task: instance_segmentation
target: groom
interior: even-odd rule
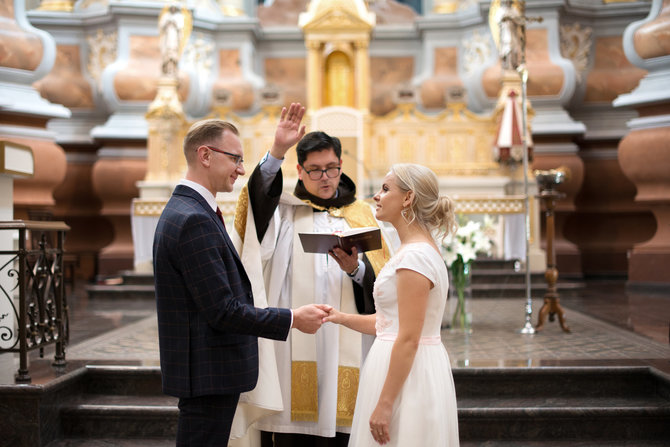
[[[177,446],[226,446],[240,393],[254,388],[258,377],[258,352],[257,337],[285,340],[292,326],[306,333],[316,333],[328,311],[327,305],[308,305],[293,310],[278,308],[254,308],[250,282],[228,235],[215,198],[216,192],[231,192],[238,176],[244,174],[243,151],[238,131],[232,124],[219,120],[206,120],[194,124],[186,135],[183,146],[187,164],[186,176],[175,189],[160,218],[156,230],[153,249],[162,384],[164,393],[180,398]],[[290,147],[304,135],[305,129],[299,125],[305,110],[292,104],[288,111],[284,108],[275,137],[275,145]]]

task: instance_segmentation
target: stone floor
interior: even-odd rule
[[[481,367],[538,366],[651,365],[670,375],[670,344],[668,339],[670,323],[670,292],[644,292],[629,290],[623,281],[589,281],[585,288],[561,299],[570,333],[563,332],[557,321],[545,323],[544,330],[534,335],[523,335],[519,333],[525,322],[525,300],[508,298],[479,298],[471,300],[473,317],[472,334],[443,329],[442,339],[449,353],[453,368]],[[71,318],[71,338],[66,353],[70,368],[89,363],[135,365],[158,365],[158,353],[156,319],[154,304],[152,300],[89,300],[81,287],[68,295]],[[53,350],[45,349],[45,359],[39,359],[37,351],[31,353],[31,373],[34,383],[46,382],[56,374],[50,366]],[[0,353],[0,384],[11,384],[17,367],[16,355]],[[534,298],[532,320],[535,325],[542,300]]]

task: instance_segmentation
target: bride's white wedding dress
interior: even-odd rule
[[[429,243],[413,243],[405,246],[387,262],[376,279],[373,294],[377,311],[376,328],[377,336],[362,368],[349,447],[377,446],[370,432],[369,419],[376,406],[388,371],[393,344],[398,332],[398,300],[396,283],[397,279],[396,270],[405,269],[416,271],[429,279],[435,285],[430,291],[421,340],[410,372],[394,404],[390,428],[390,443],[385,446],[455,447],[459,445],[456,397],[449,359],[440,337],[440,327],[448,290],[448,276],[446,267],[439,253]]]

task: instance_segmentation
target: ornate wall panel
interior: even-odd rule
[[[595,38],[594,64],[586,79],[586,90],[584,102],[611,102],[620,94],[631,91],[645,74],[645,71],[634,66],[628,61],[624,53],[621,35]]]
[[[458,73],[458,52],[458,48],[453,47],[447,48],[436,48],[434,51],[434,74],[432,78],[428,79],[422,83],[419,92],[421,104],[428,109],[443,109],[446,104],[446,92],[448,88],[456,86],[462,86],[463,84]]]
[[[394,94],[400,86],[409,84],[412,78],[415,69],[414,62],[414,58],[408,57],[371,57],[370,69],[371,85],[371,99],[370,112],[374,115],[382,116],[393,110],[396,106]]]
[[[93,93],[91,83],[86,79],[82,73],[80,47],[76,45],[58,45],[56,58],[54,66],[50,73],[44,78],[33,85],[44,98],[54,103],[58,103],[70,108],[82,109],[80,108],[90,109],[94,107]]]

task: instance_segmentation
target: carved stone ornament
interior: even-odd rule
[[[473,34],[463,39],[461,45],[463,49],[463,69],[466,75],[470,75],[478,67],[480,67],[490,58],[492,50],[491,45],[491,41],[487,35],[480,34],[476,29]]]
[[[214,46],[213,42],[205,40],[202,34],[199,33],[195,39],[188,43],[185,49],[183,59],[185,66],[192,67],[201,79],[208,79],[212,69]]]
[[[101,79],[102,73],[106,67],[116,59],[117,55],[117,31],[113,31],[109,33],[104,33],[102,29],[98,29],[95,35],[87,37],[88,48],[89,47],[87,68],[90,76],[95,80],[98,92],[102,91]]]
[[[592,44],[591,35],[592,37],[592,28],[588,27],[582,27],[579,23],[571,24],[561,25],[560,30],[560,41],[561,55],[566,58],[572,61],[577,73],[577,77],[578,83],[582,81],[583,75],[587,68]]]
[[[270,84],[260,89],[259,94],[259,100],[262,106],[279,106],[283,105],[284,98],[281,90],[277,85]]]
[[[403,84],[394,89],[393,93],[393,97],[394,103],[399,104],[416,104],[418,95],[415,87],[407,84]]]
[[[213,107],[223,107],[228,108],[232,106],[232,101],[233,95],[231,91],[227,89],[223,88],[218,88],[213,91]]]
[[[453,103],[463,104],[466,102],[467,96],[467,91],[464,87],[460,86],[451,86],[446,89],[445,96],[447,104],[455,104]]]

